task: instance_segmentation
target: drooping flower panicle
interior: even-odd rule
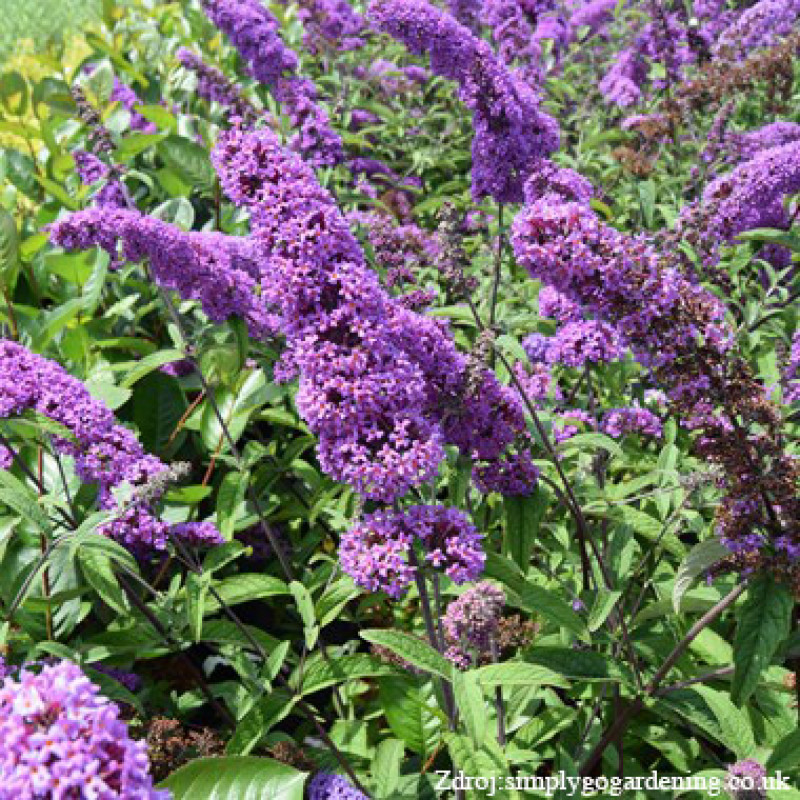
[[[666,391],[672,410],[699,434],[695,444],[699,453],[721,468],[725,478],[725,494],[718,510],[717,530],[741,569],[768,568],[792,583],[800,580],[800,501],[795,493],[800,467],[783,448],[780,432],[780,415],[733,346],[733,336],[724,319],[724,307],[711,293],[688,279],[668,258],[662,258],[646,238],[628,236],[601,222],[588,205],[545,195],[542,200],[529,203],[515,221],[512,240],[518,261],[535,277],[549,283],[598,319],[614,326],[640,362],[650,367],[654,377]],[[770,178],[767,192],[757,179],[742,191],[755,198],[775,195],[775,182]]]
[[[263,288],[263,299],[278,311],[289,350],[283,362],[301,377],[297,408],[319,438],[319,455],[323,468],[334,477],[352,485],[365,496],[390,502],[434,475],[443,456],[440,433],[425,413],[425,383],[421,371],[398,345],[388,297],[369,268],[362,251],[329,193],[318,184],[307,165],[283,148],[272,132],[231,130],[221,137],[212,156],[226,194],[236,203],[250,209],[253,235],[269,261],[270,276]]]
[[[99,208],[92,208],[72,214],[49,227],[51,240],[69,251],[83,250],[98,245],[112,256],[112,266],[116,266],[123,260],[136,263],[148,259],[155,280],[161,287],[177,291],[182,298],[198,300],[207,316],[214,322],[222,322],[235,315],[245,320],[252,336],[261,340],[274,333],[274,321],[259,298],[259,286],[263,265],[255,244],[247,238],[230,236],[213,232],[185,232],[176,226],[134,210]]]
[[[72,438],[53,436],[54,446],[61,452],[73,457],[77,474],[85,482],[98,484],[100,507],[113,512],[112,518],[98,527],[99,532],[110,536],[135,551],[165,548],[170,534],[181,534],[155,515],[154,503],[165,489],[171,469],[156,457],[146,454],[132,432],[116,422],[111,411],[93,397],[81,382],[67,373],[60,365],[31,352],[17,343],[0,339],[0,420],[15,417],[31,410],[65,427]],[[213,544],[222,542],[221,534],[210,525],[193,543]],[[127,485],[133,489],[133,496],[121,505],[115,497],[115,490]],[[151,487],[146,495],[137,496],[136,490]],[[4,459],[5,469],[11,466],[10,459]]]
[[[182,66],[194,73],[197,78],[197,95],[209,102],[217,102],[226,110],[229,115],[245,122],[254,122],[257,116],[256,110],[252,103],[244,97],[240,88],[226,77],[222,71],[204,62],[200,56],[185,48],[179,48],[177,57]]]

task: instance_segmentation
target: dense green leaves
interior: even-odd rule
[[[353,50],[310,46],[318,31],[308,18],[266,2],[345,147],[344,163],[314,170],[335,204],[318,214],[326,195],[284,183],[296,170],[273,170],[271,147],[239,151],[260,161],[256,176],[236,168],[241,191],[271,197],[269,209],[238,208],[224,192],[210,153],[231,120],[175,56],[189,47],[241,88],[265,129],[308,147],[298,116],[257,80],[229,36],[216,30],[198,3],[101,3],[97,24],[68,42],[39,40],[31,53],[15,32],[13,58],[0,69],[0,318],[4,336],[61,365],[114,413],[147,454],[173,467],[170,476],[129,473],[111,497],[86,468],[110,469],[109,452],[80,443],[64,420],[91,430],[94,419],[49,397],[37,410],[15,407],[15,386],[0,375],[1,432],[15,459],[0,475],[0,652],[13,666],[50,656],[78,662],[150,742],[154,768],[177,798],[301,800],[311,771],[343,771],[330,740],[376,800],[437,800],[440,771],[497,779],[513,775],[686,774],[720,777],[723,766],[743,757],[798,774],[797,711],[791,681],[800,651],[788,564],[734,574],[742,564],[718,538],[742,498],[777,495],[798,446],[791,350],[798,328],[798,234],[792,198],[782,197],[786,225],[745,231],[709,256],[703,232],[674,227],[713,179],[742,162],[739,134],[786,117],[763,86],[709,100],[707,109],[675,103],[704,73],[676,20],[676,42],[688,56],[666,88],[658,52],[647,52],[640,118],[611,106],[598,88],[652,13],[643,3],[619,4],[600,32],[583,25],[558,46],[538,34],[542,79],[530,87],[561,128],[557,163],[581,173],[595,189],[588,211],[622,236],[614,248],[582,250],[533,279],[520,257],[520,237],[545,254],[566,229],[530,220],[519,204],[472,197],[475,122],[450,82],[432,74],[413,81],[405,67],[430,64],[389,37],[370,36]],[[447,609],[476,583],[459,584],[457,544],[438,528],[417,538],[417,579],[401,599],[365,590],[343,571],[339,555],[346,532],[363,513],[438,502],[466,513],[482,536],[486,579],[506,595],[499,621],[477,599],[456,626]],[[626,338],[640,336],[629,314],[656,292],[658,269],[691,277],[693,300],[666,292],[647,333],[679,336],[668,302],[689,332],[681,359],[659,366],[659,347],[630,349],[611,361],[584,359],[597,343],[569,339],[579,330],[546,313],[542,288],[578,275],[600,295],[610,288],[600,259],[619,257],[611,283],[642,278],[647,286],[602,307],[606,324],[623,314]],[[130,207],[169,225],[189,290],[153,283],[156,273],[125,248],[68,253],[50,243],[50,224],[99,202],[106,178],[85,186],[76,166],[108,136],[100,159],[122,177]],[[441,463],[402,497],[363,496],[328,473],[337,458],[366,476],[371,457],[420,475],[427,465],[391,454],[418,433],[380,408],[407,359],[426,366],[408,397],[426,397],[408,412],[445,450]],[[193,274],[196,244],[251,236],[254,219],[261,222],[254,260],[235,258],[256,306],[312,320],[301,344],[285,318],[261,337],[251,317],[216,315],[240,290],[236,276],[204,294],[203,277],[221,278],[228,260],[202,257]],[[215,525],[226,543],[130,552],[116,538],[115,498],[131,516],[146,508],[165,528],[187,522]],[[352,268],[330,256],[337,208],[357,235],[375,279],[351,283]],[[390,556],[392,532],[369,539],[360,555],[381,581],[411,559],[406,543]],[[733,347],[715,356],[696,302],[706,290],[720,299]],[[781,562],[777,526],[790,527],[791,505],[781,500],[747,523],[766,540],[761,554]],[[531,493],[483,491],[480,480],[497,468],[511,482],[528,472],[527,455],[540,475]],[[607,423],[614,408],[652,412],[662,430],[618,432]],[[431,326],[405,328],[401,305],[413,306],[450,337],[461,356],[450,360]],[[710,365],[715,376],[698,419],[689,420],[686,392]],[[98,665],[135,671],[144,687],[131,693]],[[502,58],[512,57],[498,27],[476,29]],[[708,440],[708,419],[731,421],[735,437],[718,439]],[[730,135],[710,136],[717,101],[725,105]],[[657,242],[658,263],[639,264],[642,233]],[[671,99],[673,136],[649,134]],[[362,158],[386,165],[396,176],[354,174]],[[746,595],[715,617],[725,594],[746,578]],[[154,717],[176,721],[165,757]],[[485,456],[507,432],[513,444],[497,463]],[[81,85],[98,118],[73,100],[73,86]],[[440,215],[447,205],[462,222],[448,230]],[[781,105],[797,106],[797,87],[788,83]],[[619,737],[607,735],[615,719],[629,713]],[[534,71],[514,57],[515,81]],[[484,418],[474,410],[487,396],[495,405]],[[464,800],[490,796],[489,790],[471,787]],[[292,288],[276,299],[276,277]],[[520,386],[531,401],[515,411]],[[423,310],[416,289],[433,293]],[[486,370],[505,388],[494,394]]]

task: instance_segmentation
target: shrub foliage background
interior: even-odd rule
[[[79,665],[148,753],[150,776],[175,798],[304,797],[433,798],[439,769],[481,776],[725,775],[730,766],[800,778],[798,712],[800,549],[797,453],[800,392],[797,193],[800,188],[796,4],[584,3],[376,1],[371,8],[314,0],[287,3],[149,2],[102,3],[102,21],[7,67],[0,77],[0,321],[0,648],[0,705],[13,720],[15,688],[64,660]],[[0,765],[20,798],[35,795],[24,743]],[[112,779],[110,796],[158,797],[145,777]],[[633,788],[625,797],[669,797],[672,793]],[[546,796],[535,787],[496,796]],[[52,781],[57,757],[41,767]]]

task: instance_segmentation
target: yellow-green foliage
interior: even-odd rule
[[[0,0],[0,18],[4,21],[0,28],[0,64],[10,56],[24,52],[34,52],[46,45],[48,41],[61,39],[77,28],[92,20],[100,18],[100,0]]]

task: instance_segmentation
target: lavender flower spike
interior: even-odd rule
[[[246,122],[253,122],[257,116],[256,108],[243,96],[240,88],[229,80],[220,70],[205,63],[200,56],[185,48],[180,48],[177,57],[182,66],[196,74],[197,78],[197,94],[209,102],[217,102],[233,117],[239,118]]]

